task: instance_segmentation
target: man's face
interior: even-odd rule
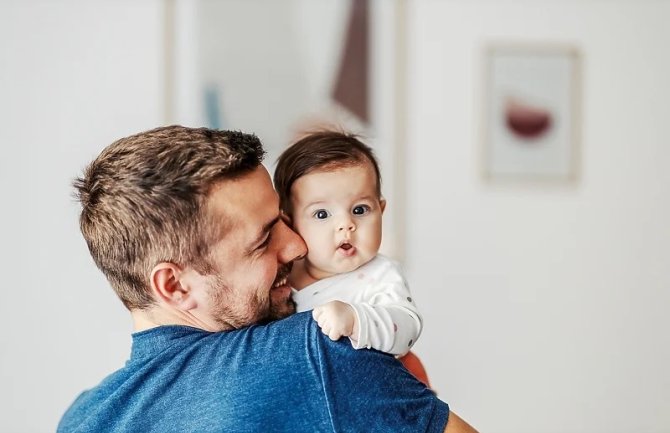
[[[256,323],[261,323],[285,317],[295,312],[295,305],[291,298],[291,292],[287,279],[292,261],[306,254],[305,243],[280,218],[278,196],[274,190],[268,172],[262,165],[251,173],[237,179],[223,181],[213,189],[208,200],[208,213],[225,226],[223,239],[213,246],[209,258],[215,270],[214,275],[200,276],[202,284],[207,289],[194,292],[198,302],[198,318],[208,328],[214,330],[235,329]]]

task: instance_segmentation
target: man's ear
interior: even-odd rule
[[[382,214],[383,214],[384,211],[386,206],[386,200],[383,198],[381,198],[380,201],[380,206]]]
[[[183,271],[180,266],[167,262],[161,262],[153,268],[150,279],[152,291],[155,297],[159,302],[163,302],[175,308],[183,311],[187,311],[195,308],[196,303],[189,286],[184,284],[181,278]]]

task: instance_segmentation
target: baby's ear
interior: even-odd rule
[[[383,213],[385,209],[386,205],[386,200],[383,198],[381,198],[380,201],[381,212]]]

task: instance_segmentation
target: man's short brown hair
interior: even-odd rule
[[[334,170],[355,165],[370,163],[374,170],[376,177],[376,193],[381,199],[381,179],[380,170],[372,149],[360,141],[356,135],[348,133],[335,131],[321,131],[311,133],[300,139],[284,151],[278,159],[274,177],[274,184],[280,200],[280,206],[283,212],[290,216],[292,212],[291,203],[291,189],[294,182],[299,178],[315,170]]]
[[[238,177],[252,171],[260,165],[265,153],[259,140],[255,135],[238,132],[176,126],[158,128],[118,140],[106,148],[86,169],[83,176],[74,181],[75,195],[81,203],[80,227],[94,261],[105,275],[127,309],[146,309],[154,303],[150,290],[150,274],[154,266],[161,262],[170,262],[183,266],[192,266],[202,273],[212,273],[208,258],[210,246],[223,236],[220,223],[214,224],[206,209],[207,197],[212,187],[219,181]]]

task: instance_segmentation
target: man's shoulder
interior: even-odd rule
[[[259,337],[263,337],[275,335],[284,336],[284,337],[291,336],[300,335],[307,332],[310,332],[310,328],[315,327],[315,323],[312,319],[311,312],[307,312],[295,313],[288,317],[283,319],[270,322],[266,324],[258,325],[253,325],[248,328],[244,328],[239,332],[249,332]]]
[[[318,332],[308,313],[293,315],[285,319],[232,331],[210,333],[205,331],[182,329],[186,338],[169,340],[164,349],[142,352],[95,387],[81,394],[63,416],[58,431],[100,431],[107,420],[123,418],[132,420],[133,431],[156,431],[156,427],[144,428],[153,422],[167,424],[165,414],[159,409],[167,401],[188,401],[188,411],[206,418],[205,424],[210,425],[234,427],[228,424],[234,420],[258,418],[263,419],[279,411],[280,400],[276,399],[276,394],[282,395],[283,400],[299,396],[309,396],[310,403],[306,405],[310,413],[320,413],[321,418],[326,419],[325,404],[318,399],[323,395],[316,352],[320,350]],[[188,419],[172,419],[172,428],[164,431],[185,431],[178,427]],[[156,331],[170,332],[170,328]]]
[[[291,347],[290,340],[300,346],[302,352],[308,354],[315,359],[323,359],[328,358],[333,363],[348,362],[354,357],[360,362],[375,362],[375,358],[391,356],[384,353],[372,350],[364,355],[355,349],[347,338],[342,338],[336,341],[331,340],[327,335],[323,333],[316,322],[312,318],[311,310],[301,313],[297,313],[287,318],[270,323],[266,325],[252,327],[250,331],[265,333],[263,337],[267,340],[278,338],[285,348]]]
[[[286,318],[259,325],[255,325],[236,331],[230,331],[235,337],[230,340],[226,340],[224,346],[234,341],[241,344],[233,344],[239,348],[248,348],[249,356],[259,355],[263,356],[269,353],[284,353],[292,351],[298,351],[303,354],[307,354],[317,350],[317,346],[322,334],[318,325],[312,318],[311,310],[300,313],[296,313]],[[248,345],[242,342],[247,340]]]

